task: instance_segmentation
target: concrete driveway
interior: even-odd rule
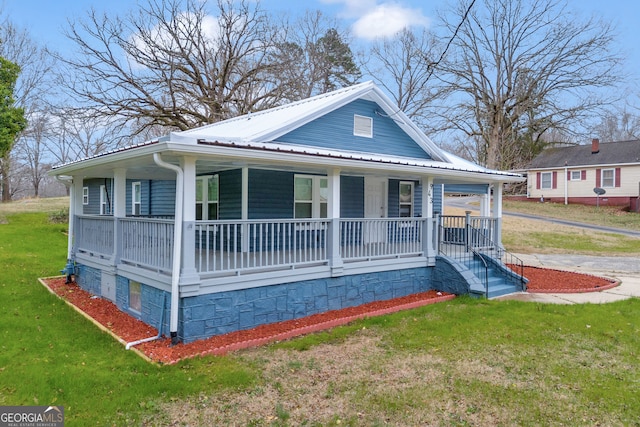
[[[598,304],[617,301],[640,296],[640,258],[632,257],[606,257],[579,255],[518,254],[514,254],[523,260],[525,265],[549,268],[568,271],[572,271],[617,279],[621,281],[620,285],[614,288],[598,292],[593,292],[570,294],[561,293],[555,294],[531,293],[518,293],[496,298],[498,300],[514,300],[563,304],[592,303]]]

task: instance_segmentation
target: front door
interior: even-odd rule
[[[385,218],[387,215],[387,182],[386,178],[374,177],[365,177],[365,207],[364,214],[365,218]],[[363,232],[364,243],[382,243],[386,241],[386,225],[384,221],[365,221],[365,226]]]

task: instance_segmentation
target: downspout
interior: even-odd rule
[[[165,292],[163,299],[162,312],[161,310],[160,322],[158,326],[158,335],[130,342],[125,345],[125,349],[128,350],[132,347],[139,344],[143,343],[157,340],[161,338],[162,334],[162,330],[164,323],[165,316],[166,298],[166,294]]]
[[[183,210],[183,200],[184,196],[183,189],[184,174],[182,169],[175,165],[163,161],[159,153],[154,153],[154,161],[159,166],[176,172],[176,195],[175,206],[173,256],[171,291],[170,324],[171,345],[178,344],[178,338],[177,333],[178,329],[179,301],[179,287],[181,260],[182,234]]]

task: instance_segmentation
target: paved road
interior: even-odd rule
[[[552,218],[522,213],[503,211],[503,215],[507,216],[511,216],[541,221],[587,229],[597,231],[620,234],[632,237],[640,238],[640,231],[630,230],[612,227],[602,226],[561,219]],[[477,203],[479,200],[477,196],[471,196],[467,197],[450,197],[446,199],[446,205],[466,209],[478,210],[477,206],[471,206],[470,203]]]

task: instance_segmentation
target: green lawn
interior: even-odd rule
[[[0,298],[4,309],[0,313],[0,405],[64,405],[67,426],[108,425],[573,425],[637,425],[640,408],[640,300],[636,299],[605,305],[554,306],[530,303],[485,301],[464,298],[368,320],[272,346],[238,352],[230,356],[199,358],[173,366],[152,366],[124,348],[39,285],[36,278],[58,274],[66,263],[66,225],[51,223],[47,213],[7,213],[6,224],[0,224]]]
[[[626,212],[616,207],[601,206],[599,207],[574,204],[548,203],[528,202],[503,200],[503,210],[507,211],[518,212],[546,217],[556,218],[607,226],[640,231],[640,213]]]
[[[38,277],[57,275],[66,262],[66,225],[51,224],[46,213],[7,215],[8,223],[0,225],[0,299],[4,308],[0,314],[1,333],[0,370],[0,405],[64,405],[68,425],[131,425],[154,402],[178,398],[199,393],[246,386],[256,381],[256,373],[254,369],[231,358],[211,358],[197,360],[169,367],[159,367],[147,363],[98,329],[49,292],[36,281]]]

